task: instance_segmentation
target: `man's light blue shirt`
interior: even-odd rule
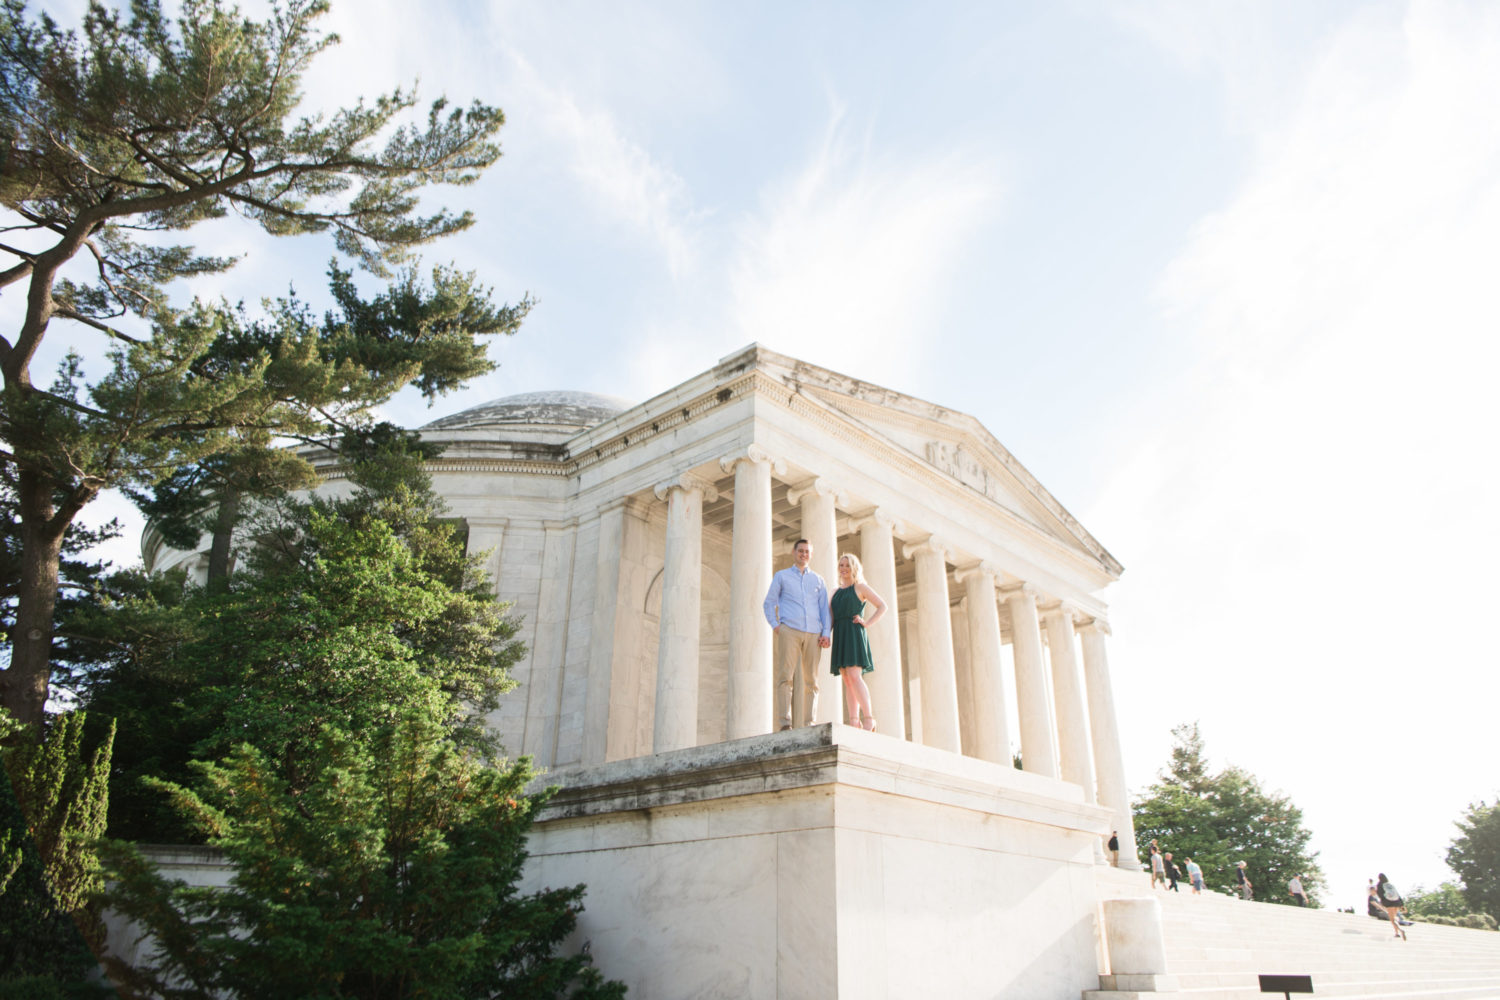
[[[825,639],[831,636],[831,615],[827,587],[822,577],[810,569],[801,572],[794,566],[779,571],[774,575],[763,606],[767,622],[774,628],[779,624],[803,632],[815,632]]]

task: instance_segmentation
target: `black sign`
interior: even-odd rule
[[[1314,992],[1310,975],[1259,975],[1260,993],[1272,993],[1281,992],[1289,997],[1291,993],[1303,993],[1310,994]]]

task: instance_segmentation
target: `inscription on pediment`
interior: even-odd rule
[[[929,441],[926,447],[926,456],[929,463],[961,482],[994,500],[1003,502],[1008,499],[983,462],[975,455],[965,450],[962,446],[942,441]]]

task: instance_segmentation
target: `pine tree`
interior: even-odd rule
[[[21,741],[0,751],[0,907],[0,996],[96,997],[102,991],[90,976],[96,966],[93,952],[103,941],[98,915],[98,897],[103,885],[95,843],[104,830],[112,728],[90,748],[85,738],[84,714],[77,712],[50,718],[41,742]]]
[[[113,972],[143,997],[620,997],[624,987],[605,982],[583,955],[558,953],[582,909],[582,886],[522,895],[516,888],[525,860],[524,837],[545,795],[529,795],[530,761],[501,761],[480,716],[509,684],[503,668],[521,654],[513,623],[488,594],[487,582],[444,523],[407,438],[396,434],[355,463],[357,479],[380,487],[345,501],[288,502],[280,529],[256,533],[268,542],[221,593],[191,593],[180,608],[188,622],[177,641],[160,646],[184,684],[179,725],[208,728],[175,772],[148,778],[233,866],[237,876],[229,889],[192,889],[165,879],[127,844],[107,848],[116,908],[140,922],[161,946],[156,959]],[[134,683],[122,676],[111,683],[116,692]]]
[[[113,969],[140,997],[280,999],[312,996],[401,1000],[410,997],[599,998],[624,997],[623,985],[606,982],[584,954],[557,954],[582,909],[583,886],[522,895],[515,890],[526,858],[524,842],[535,811],[545,798],[524,791],[533,774],[526,761],[497,766],[457,747],[417,711],[360,737],[329,725],[305,745],[297,783],[284,779],[281,763],[244,744],[219,763],[204,766],[201,791],[172,787],[180,807],[198,818],[237,873],[228,889],[193,889],[167,881],[137,855],[117,845],[109,855],[120,884],[112,903],[150,929],[162,946],[160,957],[136,969]]]
[[[29,728],[40,726],[49,688],[55,605],[64,539],[79,513],[107,487],[144,489],[202,461],[236,468],[245,448],[265,453],[277,433],[316,400],[280,391],[290,384],[323,398],[370,385],[366,370],[401,371],[399,337],[383,343],[379,324],[397,330],[413,316],[405,290],[413,278],[398,278],[383,312],[379,301],[340,307],[348,320],[332,338],[296,335],[298,326],[319,327],[296,308],[275,309],[268,330],[288,333],[277,346],[258,345],[232,309],[206,304],[175,308],[167,291],[173,282],[223,270],[235,263],[137,233],[173,233],[234,212],[274,235],[329,233],[339,251],[381,277],[408,260],[413,249],[472,224],[468,213],[420,213],[420,195],[429,184],[470,184],[499,157],[500,110],[481,104],[455,110],[437,100],[419,124],[403,123],[417,102],[403,89],[324,115],[295,117],[304,70],[336,39],[316,31],[324,0],[289,0],[258,23],[221,0],[184,0],[174,25],[154,0],[133,2],[127,16],[92,0],[76,33],[28,12],[24,0],[0,1],[0,197],[12,233],[0,248],[0,288],[25,288],[19,328],[0,338],[0,456],[14,490],[20,552],[9,664],[0,674],[0,703]],[[92,357],[108,354],[109,371],[91,383],[78,354],[68,356],[50,387],[40,385],[32,366],[56,320],[94,341],[86,349]],[[487,330],[429,328],[445,348]],[[87,279],[64,276],[64,267],[80,255],[90,262]],[[446,277],[435,274],[432,301],[441,300]],[[233,490],[238,480],[226,474],[216,485]]]
[[[1303,826],[1301,810],[1286,796],[1265,790],[1255,776],[1233,765],[1212,773],[1198,726],[1193,723],[1174,727],[1175,744],[1168,765],[1157,780],[1133,805],[1137,837],[1142,844],[1157,839],[1163,851],[1171,851],[1178,865],[1189,856],[1202,867],[1207,887],[1231,894],[1237,892],[1236,863],[1243,860],[1257,900],[1279,903],[1294,903],[1285,889],[1292,875],[1300,875],[1305,891],[1315,905],[1324,883],[1316,852],[1307,851],[1312,833]]]

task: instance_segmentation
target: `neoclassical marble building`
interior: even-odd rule
[[[853,996],[877,951],[868,911],[880,911],[886,951],[925,931],[908,914],[934,898],[932,883],[953,868],[989,872],[1008,887],[976,901],[952,885],[942,922],[964,917],[954,934],[1003,933],[1031,956],[1011,989],[992,989],[976,969],[918,981],[953,996],[1076,995],[1106,969],[1089,869],[1102,862],[1102,837],[1119,830],[1123,865],[1136,859],[1107,655],[1110,631],[1103,593],[1123,567],[981,424],[963,414],[751,344],[679,386],[639,404],[577,392],[526,393],[428,423],[421,435],[446,447],[430,466],[435,486],[486,561],[498,595],[524,616],[528,653],[493,723],[510,752],[530,754],[564,785],[532,846],[539,880],[589,882],[594,954],[627,966],[634,996]],[[880,733],[841,728],[842,692],[824,667],[816,728],[773,734],[772,636],[760,609],[774,569],[787,564],[796,538],[812,540],[815,567],[832,585],[837,554],[854,551],[891,610],[870,632],[877,669],[869,676]],[[781,884],[757,905],[766,939],[730,954],[682,927],[692,915],[711,925],[714,901],[664,889],[672,878],[695,877],[745,900]],[[822,864],[847,875],[821,890],[828,959],[787,960],[811,930],[787,909],[789,884],[822,878]],[[722,850],[746,865],[766,841],[765,872],[724,883]],[[980,905],[997,897],[1030,908],[1027,924],[1012,926]],[[910,858],[914,815],[934,823],[938,810],[946,823]],[[738,973],[689,972],[706,946]],[[147,563],[190,562],[200,556],[151,548]],[[805,857],[788,847],[810,829],[824,831]],[[884,872],[879,902],[863,897],[874,869]],[[900,976],[887,970],[879,995],[893,995]],[[325,464],[326,488],[339,488],[340,469]],[[665,834],[669,816],[695,833]]]

